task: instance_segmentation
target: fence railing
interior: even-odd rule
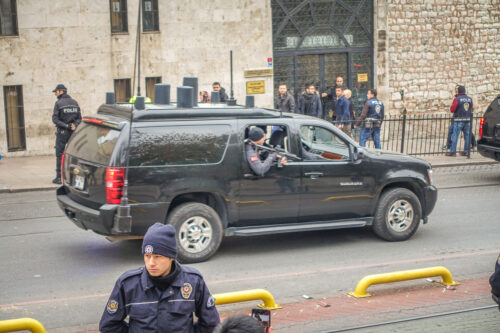
[[[409,114],[411,115],[390,116],[386,116],[381,125],[380,139],[382,149],[413,155],[434,155],[443,154],[449,150],[448,141],[449,131],[453,118],[449,115],[434,114],[436,115],[427,115]],[[476,151],[476,146],[475,142],[478,138],[479,126],[481,115],[474,115],[471,127],[471,132],[474,136],[471,139],[471,153]],[[461,133],[458,140],[457,147],[457,152],[464,150],[465,144],[463,134]],[[359,143],[361,128],[354,128],[351,131],[352,138]],[[372,139],[367,142],[367,147],[374,147]]]

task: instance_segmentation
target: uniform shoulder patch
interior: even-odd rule
[[[183,271],[187,273],[189,273],[197,275],[201,277],[202,277],[201,273],[196,269],[191,267],[185,266],[181,266]]]
[[[215,306],[215,302],[216,300],[212,295],[208,298],[207,302],[207,306],[206,304],[207,309],[213,308]]]
[[[251,156],[250,159],[251,162],[255,162],[259,160],[258,156]]]
[[[107,309],[106,309],[109,314],[113,314],[117,312],[118,308],[118,302],[114,300],[109,300],[109,301],[107,305]]]

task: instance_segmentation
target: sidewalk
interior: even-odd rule
[[[52,184],[52,180],[55,176],[56,156],[35,156],[31,157],[3,157],[0,161],[0,193],[56,189],[58,185]],[[419,156],[419,158],[427,160],[435,168],[468,165],[478,165],[496,163],[495,161],[483,157],[477,153],[473,153],[470,159],[461,156],[453,157],[447,157],[443,155],[439,155]]]

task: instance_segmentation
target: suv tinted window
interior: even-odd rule
[[[215,164],[221,161],[225,151],[229,137],[230,131],[230,126],[226,125],[200,125],[198,126],[172,126],[140,128],[135,129],[132,137],[131,148],[130,166],[150,166],[173,165]]]
[[[110,158],[120,133],[120,131],[105,127],[98,126],[90,124],[82,123],[73,134],[66,148],[66,153],[89,161],[105,165],[109,163]]]
[[[301,126],[300,131],[301,140],[304,148],[312,153],[320,155],[325,158],[334,160],[341,159],[349,159],[349,145],[332,132],[324,128],[315,126]]]

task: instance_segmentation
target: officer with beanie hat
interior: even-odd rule
[[[117,281],[108,301],[100,322],[99,328],[101,332],[197,332],[201,333],[212,332],[220,321],[218,312],[215,307],[215,299],[210,293],[199,271],[193,268],[184,266],[175,260],[177,253],[176,231],[174,227],[157,222],[149,228],[144,237],[142,248],[145,266],[124,273]],[[194,323],[193,312],[198,320]],[[129,322],[124,321],[128,315]]]
[[[264,176],[268,170],[272,167],[273,162],[278,161],[276,160],[281,159],[281,163],[286,165],[287,163],[286,158],[282,157],[275,153],[269,153],[266,157],[261,149],[260,151],[256,145],[263,145],[265,141],[265,133],[261,128],[257,127],[252,127],[249,131],[248,139],[245,146],[246,157],[250,167],[255,174],[259,176]]]

